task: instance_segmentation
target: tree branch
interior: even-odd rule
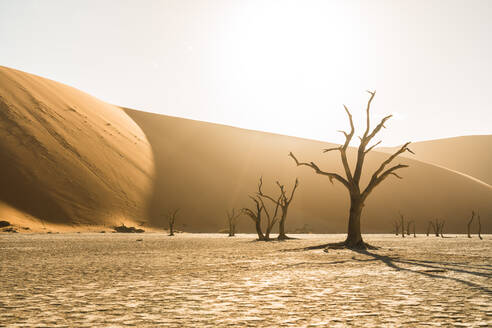
[[[313,162],[307,163],[303,162],[299,162],[292,152],[290,152],[289,155],[295,161],[297,166],[306,166],[310,167],[318,174],[328,176],[328,179],[329,177],[331,183],[333,183],[333,179],[335,179],[341,183],[347,188],[349,189],[350,187],[348,181],[338,174],[337,173],[325,172],[319,169],[319,167]]]

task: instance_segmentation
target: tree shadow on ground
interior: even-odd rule
[[[469,269],[463,269],[467,265],[464,263],[443,262],[424,260],[405,259],[398,256],[390,256],[382,255],[366,250],[361,250],[353,249],[354,252],[370,257],[367,259],[359,259],[354,256],[351,259],[358,262],[366,262],[379,261],[391,268],[398,271],[402,271],[420,274],[427,277],[455,281],[489,294],[492,294],[492,290],[487,287],[478,284],[467,280],[445,275],[439,275],[438,273],[452,272],[471,275],[490,279],[492,276],[492,268],[469,266]],[[402,264],[411,265],[417,268],[409,268],[401,266]],[[482,272],[472,270],[478,268],[484,271]]]

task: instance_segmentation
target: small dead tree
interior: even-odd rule
[[[177,214],[179,211],[179,209],[177,209],[173,211],[172,210],[168,212],[167,216],[169,228],[169,236],[174,236],[174,228],[176,221]]]
[[[271,216],[263,201],[262,197],[260,196],[262,184],[262,178],[260,177],[258,188],[258,192],[256,196],[257,197],[249,196],[255,203],[255,210],[251,210],[247,208],[243,208],[242,212],[249,216],[255,223],[255,227],[258,235],[258,239],[262,241],[270,241],[270,234],[273,227],[278,221],[278,211],[280,204],[280,196],[274,203],[276,204],[275,209],[273,216]],[[263,234],[262,227],[262,212],[264,212],[266,217],[266,227],[265,234]]]
[[[289,205],[291,204],[294,194],[298,186],[298,180],[296,177],[295,184],[289,197],[286,194],[285,186],[280,184],[278,181],[276,183],[280,190],[280,195],[278,199],[274,199],[274,198],[268,195],[263,193],[262,189],[262,180],[260,177],[260,182],[258,195],[267,199],[274,203],[275,205],[280,206],[281,212],[281,216],[279,222],[279,229],[278,240],[283,240],[290,239],[285,232],[285,224],[288,212]]]
[[[477,217],[478,223],[478,236],[481,241],[483,239],[481,235],[481,222],[479,213]]]
[[[385,168],[399,155],[407,151],[414,153],[408,148],[409,142],[406,143],[384,161],[372,175],[368,184],[365,188],[361,188],[360,185],[364,162],[367,154],[377,146],[381,140],[368,148],[369,144],[372,140],[383,127],[386,122],[393,116],[391,115],[384,117],[376,127],[371,131],[370,124],[370,111],[371,103],[376,93],[368,91],[370,97],[367,104],[366,113],[366,126],[364,134],[360,138],[360,144],[358,148],[356,163],[353,172],[350,168],[347,157],[347,150],[351,141],[355,131],[352,116],[348,108],[344,105],[350,125],[350,132],[341,131],[345,137],[345,143],[341,146],[325,149],[324,153],[335,151],[339,152],[345,173],[345,177],[333,172],[322,171],[314,162],[300,162],[291,151],[289,155],[295,162],[297,166],[306,166],[311,168],[316,173],[327,177],[332,184],[334,179],[340,183],[347,189],[350,199],[350,206],[348,222],[347,236],[345,241],[336,245],[327,245],[336,247],[359,248],[364,249],[368,247],[363,241],[361,233],[361,226],[360,222],[363,208],[368,197],[377,186],[389,176],[392,175],[400,179],[403,178],[396,173],[397,170],[408,167],[408,165],[400,164]]]
[[[408,221],[407,224],[407,235],[410,236],[411,232],[410,233],[410,228],[413,222],[414,221]]]
[[[415,222],[413,222],[413,235],[415,239],[416,237],[416,231]]]
[[[229,230],[229,237],[231,237],[235,236],[236,226],[237,220],[241,214],[241,212],[240,210],[237,214],[235,211],[235,207],[234,209],[233,207],[231,212],[227,211],[227,215]]]
[[[271,216],[261,197],[258,197],[261,203],[267,219],[266,223],[265,234],[265,241],[270,241],[270,234],[274,226],[278,221],[279,220],[278,215],[278,211],[280,204],[280,196],[276,203],[275,208],[273,215],[274,216]]]
[[[400,218],[401,222],[400,224],[401,228],[401,232],[402,238],[405,238],[405,234],[404,227],[405,227],[404,222],[404,218],[403,214],[400,214]]]
[[[471,225],[473,221],[475,216],[475,213],[472,209],[472,215],[467,225],[467,232],[468,238],[471,238],[471,234],[470,233],[471,229]]]
[[[394,220],[393,225],[394,223],[394,227],[395,235],[398,236],[399,234],[400,224],[399,224],[398,220]]]
[[[438,219],[436,217],[435,222],[435,223],[431,221],[429,221],[429,222],[433,229],[434,233],[436,237],[439,237],[440,229],[440,223]]]
[[[252,219],[255,224],[255,228],[258,236],[258,240],[262,241],[266,239],[262,231],[261,222],[261,217],[263,209],[263,206],[258,199],[260,197],[254,198],[256,197],[249,196],[253,201],[255,206],[253,210],[252,210],[248,208],[242,208],[242,212]]]
[[[429,236],[430,232],[431,226],[433,226],[432,222],[430,220],[427,227],[426,236]]]
[[[441,237],[444,238],[443,234],[444,224],[445,226],[445,222],[443,219],[442,221],[439,228],[440,234]]]

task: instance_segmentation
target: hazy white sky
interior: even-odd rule
[[[373,110],[376,119],[389,113],[395,114],[382,135],[386,145],[451,136],[492,133],[492,0],[327,1],[252,0],[94,1],[42,1],[0,0],[0,64],[43,76],[71,85],[110,103],[153,112],[226,124],[241,127],[323,140],[339,142],[343,139],[336,131],[348,127],[342,104],[349,105],[357,122],[362,118],[368,89],[377,89]]]

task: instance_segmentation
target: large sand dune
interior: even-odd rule
[[[419,142],[414,143],[411,148],[415,151],[414,159],[435,164],[463,173],[476,178],[492,186],[492,135],[475,135],[473,136],[464,136],[442,139]],[[378,150],[386,152],[391,152],[396,149],[390,147],[386,148],[379,148]]]
[[[117,223],[121,221],[143,218],[153,173],[153,161],[151,149],[142,131],[128,116],[117,107],[107,104],[71,87],[43,78],[0,66],[0,200],[4,203],[0,207],[0,218],[16,221],[28,226],[40,221],[68,225]]]
[[[276,194],[275,183],[277,179],[290,189],[296,177],[300,178],[300,185],[289,213],[288,226],[292,229],[302,227],[306,222],[313,231],[324,232],[336,232],[345,231],[348,208],[348,193],[340,184],[331,185],[327,178],[314,174],[310,168],[297,167],[287,155],[291,150],[302,160],[313,160],[323,168],[342,172],[338,154],[323,155],[321,149],[331,146],[327,143],[248,130],[131,110],[125,111],[141,126],[153,148],[156,170],[153,198],[151,202],[150,215],[154,224],[158,224],[161,215],[171,208],[179,207],[188,230],[195,231],[215,231],[225,225],[225,212],[228,208],[247,206],[251,203],[247,196],[255,193],[259,176],[263,176],[265,190]],[[492,187],[448,170],[414,160],[403,158],[399,162],[411,164],[409,168],[402,171],[403,181],[390,177],[373,192],[366,205],[363,221],[364,232],[390,231],[399,211],[409,218],[417,222],[417,230],[425,231],[428,220],[438,217],[446,220],[446,231],[464,231],[467,219],[472,209],[480,210],[485,229],[490,229],[490,220],[492,212]],[[374,152],[368,159],[366,168],[372,173],[388,154]],[[251,227],[250,219],[243,217],[243,227]]]
[[[112,106],[68,86],[15,70],[0,67],[0,207],[0,219],[28,226],[41,221],[65,225],[111,225],[123,222],[145,222],[146,226],[165,226],[164,214],[170,209],[181,208],[178,227],[190,231],[214,232],[225,227],[226,210],[250,205],[248,195],[255,193],[259,176],[263,176],[265,192],[276,193],[275,183],[277,179],[290,189],[296,177],[300,178],[300,185],[290,210],[287,228],[291,230],[308,225],[308,229],[318,232],[345,232],[348,207],[348,193],[338,184],[331,185],[326,178],[316,175],[308,168],[298,168],[287,155],[291,150],[302,160],[316,161],[321,167],[331,170],[340,170],[337,154],[323,155],[320,150],[330,145],[321,142],[148,113]],[[411,167],[401,172],[405,180],[390,178],[373,192],[367,202],[363,219],[363,232],[389,232],[399,211],[417,222],[417,231],[424,231],[430,218],[446,219],[445,231],[464,231],[471,209],[480,210],[485,233],[492,228],[492,190],[490,186],[443,168],[410,159],[401,159],[402,163],[409,163]],[[367,167],[371,172],[388,154],[374,152],[368,159]],[[252,226],[248,218],[242,216],[240,230],[251,230]]]

